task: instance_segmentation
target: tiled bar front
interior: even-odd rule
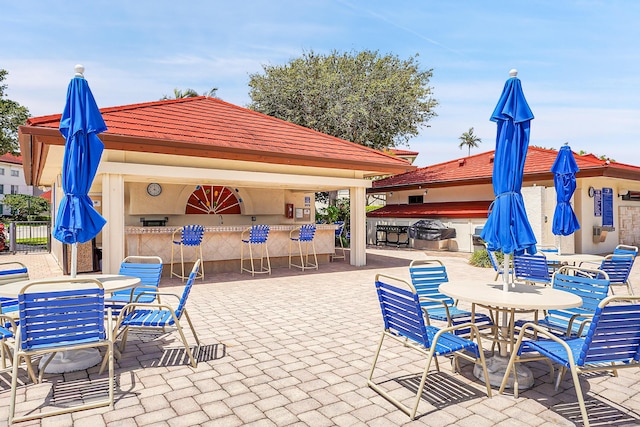
[[[239,271],[239,265],[241,246],[241,233],[248,228],[244,226],[205,226],[205,233],[202,244],[202,252],[207,272],[212,271]],[[148,227],[130,226],[125,228],[126,236],[126,252],[127,256],[136,255],[153,255],[158,256],[162,259],[164,264],[170,265],[172,245],[172,233],[180,227]],[[298,227],[298,225],[271,225],[267,243],[272,267],[288,266],[290,232]],[[330,255],[335,252],[335,224],[318,224],[314,241],[319,263],[326,263],[330,261]],[[185,261],[194,259],[194,248],[185,246]],[[168,267],[163,274],[168,275]],[[175,239],[180,239],[177,233]]]

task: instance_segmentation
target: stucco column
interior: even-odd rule
[[[356,266],[362,266],[366,265],[366,208],[365,187],[350,187],[350,264]]]
[[[124,201],[124,176],[117,174],[102,174],[102,214],[107,221],[102,231],[102,273],[115,274],[119,271],[120,265],[125,256],[125,238],[124,215],[125,210]]]

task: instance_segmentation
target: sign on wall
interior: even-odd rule
[[[603,190],[597,189],[593,191],[594,209],[594,216],[597,217],[601,217],[602,215],[602,191]]]
[[[602,188],[602,227],[609,227],[613,228],[613,188]]]

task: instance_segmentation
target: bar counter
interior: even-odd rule
[[[205,232],[202,244],[203,260],[206,265],[206,271],[235,271],[240,269],[241,233],[250,226],[220,225],[218,226],[205,226]],[[125,230],[126,236],[126,245],[125,252],[127,256],[137,255],[158,256],[162,259],[164,264],[171,264],[172,234],[179,226],[154,227],[126,226]],[[288,266],[289,244],[291,230],[296,229],[303,224],[293,224],[289,225],[271,225],[267,244],[271,262],[273,267]],[[314,241],[319,263],[326,263],[330,261],[330,255],[335,253],[335,224],[317,224],[316,233]],[[185,261],[192,262],[195,256],[193,247],[185,247]],[[179,262],[179,248],[176,244],[178,261]],[[293,253],[298,254],[296,245]],[[165,274],[169,271],[166,267]],[[176,234],[176,240],[180,235]]]

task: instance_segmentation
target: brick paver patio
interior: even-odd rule
[[[272,276],[260,277],[236,273],[206,274],[206,281],[197,280],[187,305],[202,344],[198,351],[199,364],[195,370],[189,367],[175,331],[169,330],[165,333],[132,333],[122,356],[116,363],[116,410],[102,408],[22,423],[17,425],[92,426],[241,426],[393,426],[397,425],[460,426],[561,426],[582,425],[570,376],[566,376],[557,393],[554,389],[545,364],[530,363],[536,377],[535,386],[516,399],[509,393],[487,398],[482,384],[473,377],[470,364],[463,364],[462,374],[453,374],[445,359],[441,359],[441,373],[431,375],[431,382],[437,382],[437,394],[432,387],[423,398],[419,410],[420,418],[412,422],[398,409],[367,387],[366,380],[381,331],[381,317],[373,283],[376,272],[407,278],[409,260],[436,257],[443,260],[452,279],[493,280],[494,271],[469,267],[466,254],[385,249],[369,249],[367,267],[355,268],[342,261],[321,265],[319,271],[296,271],[276,267]],[[622,370],[617,378],[607,374],[595,374],[582,379],[593,425],[640,425],[640,371]],[[389,380],[384,386],[408,397],[424,365],[419,355],[394,345],[386,347],[378,374]],[[97,375],[97,367],[65,375],[65,382],[56,384],[53,396],[50,387],[60,376],[46,375],[44,384],[30,387],[28,396],[21,389],[18,395],[19,411],[53,400],[62,401],[69,392]],[[26,262],[33,278],[62,274],[49,254],[0,255],[0,261],[12,259]],[[0,425],[7,420],[10,389],[10,373],[1,373],[0,378]],[[163,277],[162,290],[180,293],[183,283]],[[636,265],[631,279],[640,284],[640,267]],[[192,336],[187,332],[188,339],[195,346]]]

